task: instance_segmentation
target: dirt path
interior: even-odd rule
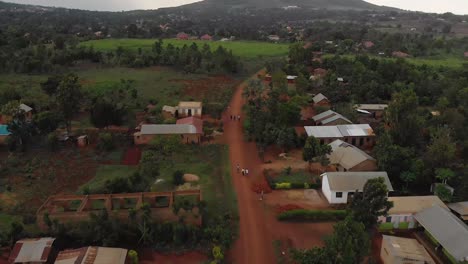
[[[264,223],[265,215],[262,202],[259,201],[258,197],[251,189],[252,182],[261,177],[262,171],[261,166],[262,164],[258,156],[255,143],[245,142],[242,127],[243,116],[242,111],[243,102],[242,93],[243,89],[248,84],[245,82],[239,86],[234,95],[229,109],[227,109],[223,117],[226,143],[229,145],[232,168],[233,181],[237,194],[240,218],[239,237],[228,255],[230,260],[234,263],[241,263],[270,264],[276,262],[274,255],[273,240],[268,231]],[[236,171],[237,163],[242,168],[249,168],[249,177],[243,176]],[[230,114],[237,115],[241,115],[241,121],[230,121]]]

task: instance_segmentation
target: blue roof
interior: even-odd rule
[[[9,127],[6,125],[0,125],[0,136],[10,135],[11,134],[8,130],[7,128]]]

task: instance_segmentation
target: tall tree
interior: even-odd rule
[[[368,180],[365,185],[362,192],[356,192],[348,208],[356,220],[363,223],[367,228],[373,227],[377,222],[378,217],[386,215],[393,206],[393,202],[389,201],[387,196],[389,191],[385,182],[384,178],[377,178]]]
[[[81,86],[79,80],[77,76],[73,74],[69,74],[63,78],[58,87],[56,94],[56,99],[58,107],[66,122],[67,132],[70,133],[71,131],[71,121],[74,116],[80,111],[80,107],[83,101],[83,94],[81,90]]]
[[[320,140],[312,136],[308,137],[305,143],[303,150],[303,160],[309,162],[309,166],[313,161],[317,161],[317,159],[331,153],[331,148],[332,147],[327,144],[322,144],[321,145]]]

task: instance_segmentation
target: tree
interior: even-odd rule
[[[34,123],[38,129],[41,134],[47,134],[55,131],[58,127],[60,122],[61,122],[61,118],[57,113],[50,111],[44,111],[39,113],[34,116]]]
[[[11,144],[13,144],[13,149],[18,145],[20,146],[21,150],[21,151],[25,151],[26,147],[32,136],[33,132],[33,128],[31,124],[31,123],[25,121],[24,117],[22,118],[13,119],[9,124],[8,122],[8,131],[12,134],[10,135],[11,139]]]
[[[48,77],[48,79],[40,84],[42,89],[46,94],[50,96],[54,96],[57,91],[61,81],[62,81],[63,77],[64,76],[57,75],[53,75],[55,76]]]
[[[319,140],[312,136],[308,137],[305,143],[303,150],[303,160],[309,162],[309,164],[316,160],[316,158],[326,155],[331,153],[331,146],[321,144]]]
[[[445,168],[440,168],[436,169],[436,178],[442,182],[443,184],[447,184],[447,181],[451,179],[455,176],[455,174],[451,169]]]
[[[348,209],[352,214],[357,221],[361,222],[368,228],[373,227],[377,222],[378,216],[383,216],[387,214],[389,210],[393,207],[393,203],[387,200],[388,191],[389,191],[385,182],[384,178],[375,178],[367,181],[364,187],[362,192],[356,192],[351,202],[348,207]]]
[[[272,83],[273,87],[279,91],[284,92],[288,91],[287,90],[287,77],[285,73],[281,71],[279,71],[272,74]]]
[[[79,112],[83,99],[83,95],[81,90],[81,86],[77,76],[73,74],[69,74],[62,79],[58,87],[56,94],[56,99],[58,107],[66,122],[67,132],[70,133],[71,131],[71,119]]]
[[[416,180],[416,176],[413,172],[409,171],[406,171],[400,174],[400,176],[401,180],[407,185],[405,186],[406,190],[407,190],[410,183],[414,182]]]
[[[93,105],[90,111],[90,118],[91,122],[95,127],[100,128],[105,128],[111,125],[118,125],[116,126],[122,125],[124,116],[126,115],[126,109],[118,106],[116,102],[112,103],[105,100],[97,100]]]
[[[452,195],[451,191],[447,188],[445,184],[437,184],[435,188],[434,193],[444,202],[450,202],[452,198]]]
[[[277,135],[276,144],[281,147],[282,147],[284,151],[286,151],[291,148],[295,146],[297,137],[297,135],[294,129],[295,128],[282,128],[284,129],[280,129],[277,131]]]
[[[173,173],[173,183],[176,187],[177,186],[184,184],[184,172],[179,170],[178,170]]]
[[[445,128],[439,128],[431,133],[431,142],[427,150],[426,155],[427,159],[430,163],[432,165],[437,168],[438,167],[444,166],[453,162],[456,156],[456,146],[454,142],[453,142],[451,138],[449,129]]]

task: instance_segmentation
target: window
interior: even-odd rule
[[[389,216],[387,217],[386,218],[386,222],[388,223],[392,222],[392,218],[393,217]]]
[[[359,144],[361,147],[364,143],[364,138],[360,138],[359,143]]]
[[[336,192],[336,198],[342,198],[343,197],[343,193],[341,192]]]
[[[352,145],[356,145],[356,139],[354,138],[352,138]]]

